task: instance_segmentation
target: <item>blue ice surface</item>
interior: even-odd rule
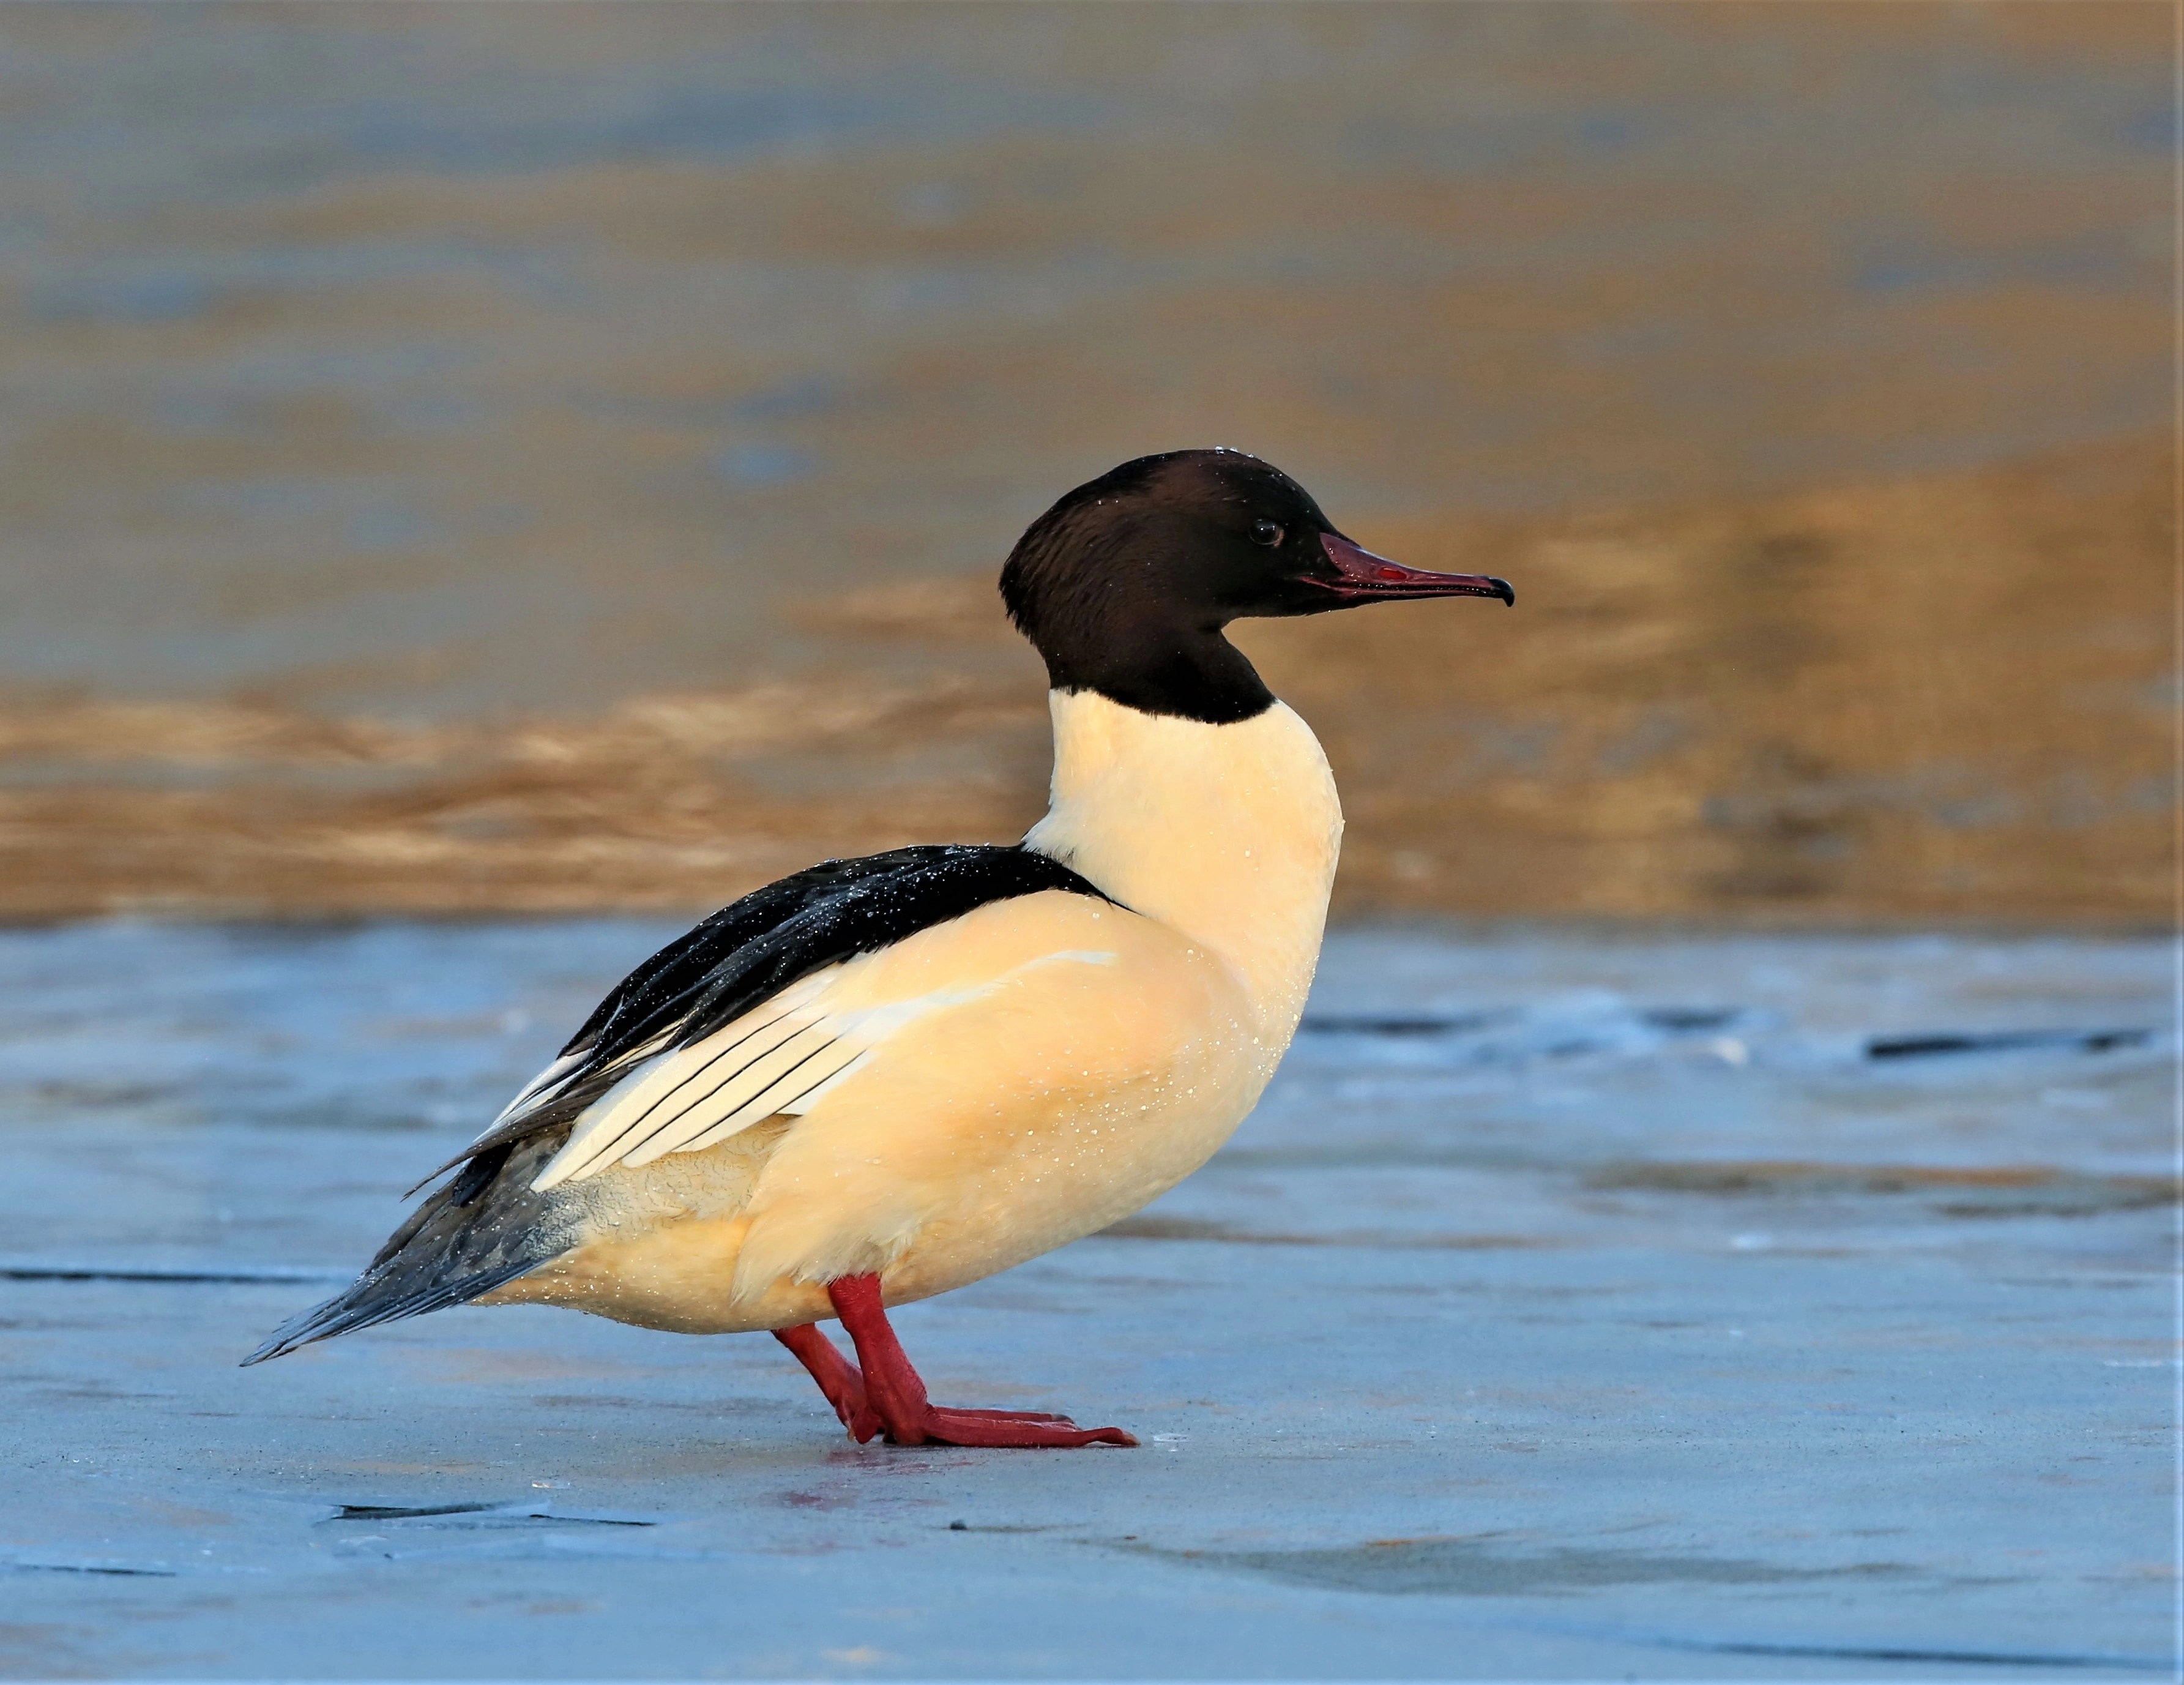
[[[1334,937],[1303,1031],[1262,1108],[1204,1171],[1116,1229],[896,1319],[941,1400],[1055,1409],[1135,1430],[1143,1449],[1059,1453],[851,1447],[799,1370],[763,1336],[694,1341],[543,1308],[454,1310],[237,1369],[267,1329],[348,1275],[399,1218],[401,1190],[469,1137],[667,924],[602,920],[275,928],[95,924],[0,934],[0,1328],[12,1453],[0,1473],[5,1665],[14,1674],[182,1677],[2140,1677],[2171,1669],[2175,1052],[2170,949],[2159,940],[1817,936],[1652,937],[1551,929],[1348,931]]]

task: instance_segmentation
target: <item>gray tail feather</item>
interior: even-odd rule
[[[493,1150],[470,1160],[397,1230],[357,1281],[332,1298],[287,1321],[242,1362],[245,1367],[275,1358],[319,1340],[473,1300],[562,1253],[575,1241],[574,1224],[557,1213],[554,1196],[534,1192],[529,1186],[566,1137],[565,1129]]]
[[[523,1260],[505,1264],[498,1269],[459,1279],[424,1285],[405,1291],[382,1273],[369,1272],[341,1294],[281,1325],[241,1364],[246,1367],[285,1354],[320,1340],[460,1303],[478,1297],[532,1269],[541,1260]]]

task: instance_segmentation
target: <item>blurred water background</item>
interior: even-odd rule
[[[1021,526],[1061,490],[1132,455],[1219,442],[1283,465],[1361,540],[1424,566],[1490,566],[1518,585],[1514,614],[1462,603],[1247,630],[1245,641],[1328,741],[1352,817],[1340,911],[2148,926],[2170,896],[2172,488],[2170,19],[2146,4],[732,7],[616,5],[54,5],[0,12],[0,913],[344,913],[705,907],[812,857],[933,837],[1011,837],[1039,808],[1046,745],[1037,663],[1003,628],[989,581]]]

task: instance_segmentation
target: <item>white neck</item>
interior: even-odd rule
[[[1225,725],[1141,712],[1090,691],[1050,691],[1056,760],[1050,812],[1025,838],[1026,845],[1066,863],[1123,905],[1170,925],[1215,952],[1237,973],[1258,1013],[1260,1032],[1276,1057],[1294,1031],[1317,963],[1342,826],[1339,801],[1323,750],[1304,721],[1279,701],[1251,719]]]

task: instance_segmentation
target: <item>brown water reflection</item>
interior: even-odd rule
[[[2167,907],[2171,109],[2167,18],[2147,6],[1724,4],[1194,7],[53,6],[0,14],[0,916],[135,907],[288,912],[705,905],[813,856],[916,838],[1011,834],[1036,807],[1044,753],[1036,666],[1001,631],[985,583],[1022,522],[1066,486],[1141,450],[1226,441],[1290,466],[1357,536],[1424,565],[1490,565],[1519,583],[1515,614],[1450,605],[1248,633],[1271,675],[1327,737],[1351,812],[1345,907],[1652,916],[2149,920]]]
[[[1517,611],[1462,602],[1248,627],[1240,639],[1323,734],[1347,796],[1344,911],[2158,922],[2169,896],[2170,450],[2158,437],[1942,478],[1673,513],[1539,522],[1415,521],[1364,531],[1381,548],[1438,567],[1491,565],[1519,582]],[[268,705],[69,703],[0,712],[0,903],[21,916],[131,906],[285,912],[564,908],[702,904],[825,854],[938,837],[1011,838],[1039,811],[1046,748],[1039,678],[982,575],[879,589],[805,610],[900,657],[728,691],[641,696],[594,718],[405,726],[323,717]]]

